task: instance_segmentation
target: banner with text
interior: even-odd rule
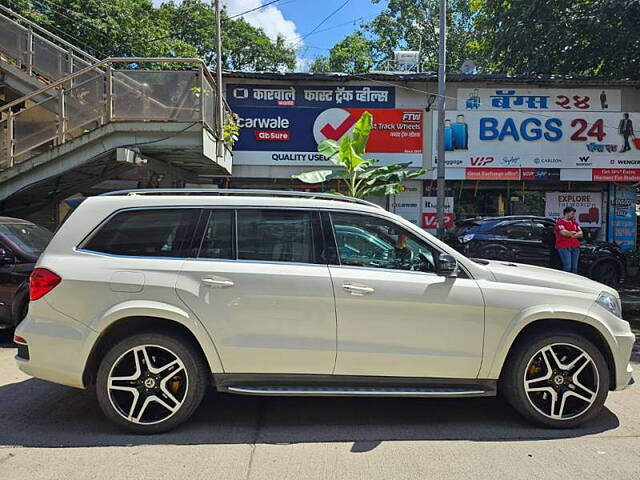
[[[636,189],[632,187],[622,187],[612,184],[609,188],[609,210],[608,233],[608,239],[617,244],[625,251],[635,250],[637,230],[636,199]]]
[[[591,111],[616,112],[621,110],[621,90],[603,89],[527,89],[506,86],[499,88],[458,88],[457,93],[457,100],[458,110],[496,110],[500,111],[511,110],[566,111]]]
[[[319,165],[334,165],[317,151],[318,144],[327,138],[338,142],[346,135],[351,135],[356,122],[366,110],[373,114],[373,127],[367,147],[368,156],[379,159],[381,164],[388,164],[406,162],[418,166],[422,165],[424,111],[416,109],[380,109],[338,108],[320,109],[316,108],[248,107],[235,107],[234,111],[239,115],[240,135],[234,147],[234,164],[247,165],[294,165],[298,166]]]
[[[576,219],[582,227],[599,227],[602,223],[602,192],[546,192],[545,197],[545,216],[551,218],[556,219],[562,217],[564,208],[570,206],[576,209]]]
[[[437,230],[437,197],[433,196],[423,197],[422,220],[422,228],[423,228],[429,231],[433,231]],[[445,209],[444,207],[445,228],[452,228],[454,219],[454,201],[453,197],[445,197]]]
[[[582,169],[601,168],[640,168],[640,138],[634,137],[640,124],[640,113],[554,112],[542,116],[533,112],[510,112],[452,111],[445,114],[445,165],[449,167],[470,168],[570,168]],[[438,149],[434,142],[434,153]]]

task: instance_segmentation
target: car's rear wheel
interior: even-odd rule
[[[592,274],[592,278],[597,281],[606,285],[615,286],[619,283],[620,279],[620,270],[616,264],[610,261],[604,261],[597,264],[593,269]]]
[[[601,411],[609,390],[609,371],[604,357],[595,345],[581,335],[568,333],[545,333],[520,344],[510,356],[505,364],[500,384],[501,391],[513,407],[528,420],[543,426],[557,428],[571,428],[588,421]]]
[[[205,363],[198,352],[188,341],[159,333],[140,333],[125,339],[114,345],[107,353],[100,364],[96,380],[96,390],[99,403],[106,416],[115,423],[135,433],[158,433],[170,430],[188,419],[194,412],[201,402],[208,384]]]

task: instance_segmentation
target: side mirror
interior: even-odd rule
[[[458,272],[458,265],[456,259],[451,255],[445,253],[441,253],[438,258],[437,274],[441,276],[450,277],[456,277]]]

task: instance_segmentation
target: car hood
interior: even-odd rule
[[[483,260],[482,263],[486,269],[490,271],[493,275],[496,281],[507,283],[538,286],[597,295],[602,291],[606,291],[618,296],[617,292],[612,288],[582,276],[554,269],[524,264],[500,261],[493,261]]]

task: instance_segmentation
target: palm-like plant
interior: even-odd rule
[[[325,140],[319,144],[318,151],[332,162],[338,168],[305,172],[291,176],[306,183],[315,184],[338,179],[340,187],[344,183],[347,196],[362,198],[372,195],[401,193],[404,189],[402,182],[417,177],[426,173],[426,169],[408,170],[410,163],[405,163],[376,167],[377,159],[365,159],[366,147],[373,124],[373,116],[368,112],[364,112],[355,125],[352,135],[345,135],[338,144],[335,140]]]

